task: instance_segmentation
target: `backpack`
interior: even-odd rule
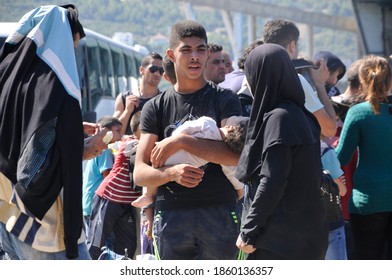
[[[341,198],[339,192],[339,188],[337,184],[336,184],[331,176],[328,171],[322,169],[322,177],[320,189],[321,200],[325,210],[326,214],[326,222],[331,223],[336,222],[343,219],[343,215],[341,202]],[[323,155],[332,148],[326,144],[322,142],[321,147],[321,156]]]

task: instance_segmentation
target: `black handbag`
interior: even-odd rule
[[[334,181],[330,174],[326,171],[322,171],[322,177],[320,189],[321,199],[323,205],[326,213],[326,222],[329,223],[338,221],[343,219],[342,207],[341,203],[341,199],[338,186]]]

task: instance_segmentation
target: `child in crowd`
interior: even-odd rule
[[[83,213],[85,220],[87,230],[91,213],[91,205],[94,194],[98,187],[102,181],[109,173],[112,168],[113,164],[113,156],[110,149],[108,149],[103,151],[101,155],[87,161],[84,171],[83,178]],[[121,139],[122,135],[121,131],[122,129],[122,123],[116,118],[110,116],[106,116],[100,119],[98,123],[102,128],[106,128],[111,131],[113,136],[109,143],[113,143]]]
[[[198,119],[185,122],[173,132],[172,137],[182,134],[192,135],[197,138],[209,139],[212,140],[225,141],[233,151],[240,154],[242,151],[245,139],[248,121],[248,117],[242,117],[234,116],[229,118],[225,126],[219,129],[215,122],[212,118],[204,116]],[[181,163],[188,163],[200,167],[208,164],[208,162],[183,150],[179,150],[167,159],[164,165],[173,165]],[[237,192],[237,198],[240,199],[244,196],[243,184],[234,177],[234,173],[236,166],[222,166],[222,170],[233,185]],[[136,207],[140,207],[147,206],[153,203],[157,188],[150,188],[144,188],[143,195],[133,202],[132,205]]]
[[[134,189],[130,175],[130,158],[134,148],[138,143],[140,135],[139,122],[140,124],[140,110],[132,118],[130,123],[133,134],[129,136],[123,137],[112,169],[109,174],[101,183],[95,193],[92,205],[91,221],[90,221],[87,245],[92,259],[98,259],[101,253],[101,248],[105,243],[109,237],[113,237],[113,250],[116,254],[123,255],[127,251],[129,257],[133,258],[137,245],[137,231],[136,227],[138,216],[131,204],[141,194]]]
[[[328,221],[329,231],[329,243],[325,258],[327,260],[346,260],[347,258],[346,241],[345,237],[344,220],[343,214],[340,202],[339,211],[339,218],[332,221]],[[323,169],[329,173],[337,185],[339,189],[339,201],[341,201],[340,198],[346,194],[347,190],[345,183],[345,179],[344,174],[340,166],[340,163],[334,150],[332,146],[329,145],[324,141],[325,137],[321,137],[320,143],[321,147],[321,158]]]

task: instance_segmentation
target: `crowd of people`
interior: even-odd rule
[[[300,33],[295,23],[285,19],[271,19],[264,26],[262,37],[245,48],[235,70],[229,52],[219,44],[209,42],[205,28],[195,20],[182,20],[173,25],[170,31],[168,49],[164,55],[153,52],[144,57],[140,66],[141,81],[138,88],[117,94],[113,116],[102,117],[96,124],[82,121],[80,89],[74,49],[84,33],[75,5],[37,7],[21,19],[18,29],[7,40],[0,52],[0,251],[2,259],[102,259],[103,248],[118,256],[164,260],[240,260],[307,260],[392,259],[392,176],[388,169],[392,160],[392,107],[391,103],[392,75],[390,59],[376,55],[367,55],[347,67],[335,54],[324,50],[317,52],[313,58],[299,56],[298,44]],[[347,74],[347,88],[342,94],[336,84]],[[159,87],[162,76],[172,85],[162,93]],[[335,203],[327,203],[325,192]],[[336,191],[332,195],[324,185]]]

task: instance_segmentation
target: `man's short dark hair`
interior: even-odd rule
[[[273,19],[269,21],[264,25],[263,33],[263,37],[264,43],[272,43],[277,44],[285,48],[288,46],[291,41],[297,42],[299,38],[300,33],[298,28],[294,22],[288,20],[282,19]]]
[[[103,128],[111,129],[112,127],[116,125],[121,125],[122,127],[122,124],[120,120],[114,117],[110,116],[103,116],[103,117],[99,119],[97,123]]]
[[[151,64],[152,60],[157,59],[159,60],[163,60],[162,56],[158,53],[156,52],[152,52],[150,53],[142,59],[141,66],[145,68],[146,67]]]
[[[134,132],[135,132],[139,126],[140,124],[140,119],[141,111],[139,111],[135,113],[132,117],[130,123],[130,127],[133,133]]]
[[[169,41],[170,48],[173,49],[177,46],[182,39],[190,37],[195,37],[200,38],[204,40],[206,44],[208,43],[206,31],[204,27],[200,24],[198,22],[191,20],[187,19],[176,23],[172,27],[170,32]]]
[[[239,69],[244,69],[244,65],[247,57],[252,50],[256,47],[263,44],[263,40],[259,39],[253,41],[248,47],[243,50],[242,57],[238,59],[238,65]]]
[[[168,55],[165,55],[162,62],[162,66],[165,72],[171,83],[175,84],[176,82],[176,78],[174,65],[173,61],[171,61]]]
[[[219,45],[214,43],[210,43],[209,45],[208,43],[208,47],[210,51],[210,53],[213,53],[222,51],[223,49],[222,45]]]

